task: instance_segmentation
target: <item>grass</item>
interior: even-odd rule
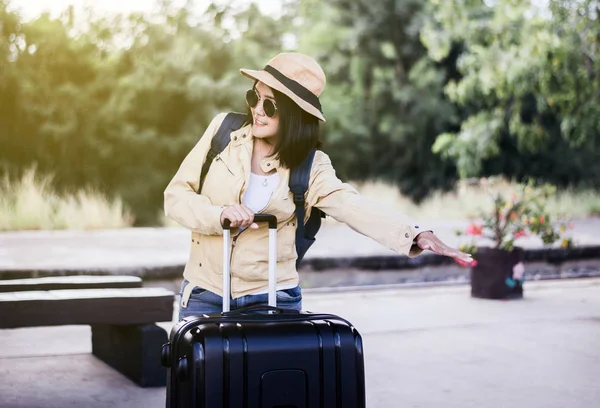
[[[17,230],[47,230],[70,229],[86,230],[129,227],[133,225],[133,216],[124,206],[121,200],[117,199],[111,201],[101,194],[91,190],[84,190],[68,194],[61,195],[56,192],[52,184],[52,176],[38,176],[35,169],[28,169],[19,180],[12,181],[7,177],[0,184],[0,231]]]
[[[134,219],[130,211],[125,207],[120,199],[110,200],[100,193],[89,190],[60,195],[54,189],[51,177],[37,175],[35,169],[29,169],[19,180],[11,181],[7,178],[0,182],[0,230],[41,230],[74,229],[84,230],[132,227]],[[394,186],[381,182],[352,183],[362,195],[391,206],[416,219],[429,220],[456,220],[476,218],[479,210],[491,207],[490,193],[501,192],[508,194],[517,189],[517,184],[500,179],[491,178],[474,181],[461,181],[452,192],[443,193],[435,193],[418,205],[400,194]],[[584,190],[585,191],[565,190],[557,193],[547,204],[550,213],[556,215],[562,214],[572,218],[580,218],[592,216],[600,216],[600,191]],[[162,210],[159,216],[159,225],[171,227],[180,225],[162,215]],[[328,219],[328,223],[336,224],[334,220]]]
[[[416,219],[443,220],[457,220],[477,218],[478,213],[482,210],[490,210],[493,206],[491,196],[498,192],[510,197],[511,193],[517,191],[517,183],[497,178],[463,181],[459,182],[453,191],[444,193],[436,192],[419,204],[416,204],[406,197],[402,196],[394,186],[381,182],[352,183],[362,195],[387,204]],[[570,218],[578,218],[594,216],[600,216],[600,191],[585,190],[581,191],[571,190],[558,191],[547,203],[547,208],[551,215],[565,215]]]

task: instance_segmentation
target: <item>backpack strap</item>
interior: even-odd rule
[[[307,156],[302,163],[291,171],[289,183],[289,187],[293,194],[297,221],[296,236],[296,250],[297,254],[296,267],[300,264],[306,252],[315,241],[315,237],[321,225],[321,218],[325,218],[325,213],[316,208],[312,208],[310,216],[306,224],[304,224],[305,212],[305,194],[308,189],[311,169],[316,151],[314,148]]]
[[[201,171],[198,190],[197,193],[200,194],[205,178],[212,163],[215,157],[224,150],[230,141],[230,136],[231,132],[240,129],[246,120],[246,114],[233,112],[229,112],[226,116],[214,136],[211,141],[211,146]]]

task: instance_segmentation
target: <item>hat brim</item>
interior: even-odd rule
[[[298,96],[268,72],[261,70],[240,69],[241,74],[251,79],[262,82],[271,88],[276,90],[284,94],[294,101],[300,108],[324,122],[326,121],[322,113],[315,107]]]

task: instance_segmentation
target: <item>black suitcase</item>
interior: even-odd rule
[[[170,408],[181,407],[226,408],[350,408],[366,406],[362,339],[356,329],[346,320],[334,315],[283,310],[275,307],[275,278],[276,218],[269,215],[256,215],[255,221],[269,221],[269,306],[255,306],[229,312],[229,297],[224,295],[224,312],[219,315],[188,317],[173,327],[168,343],[163,346],[162,361],[168,370],[166,406]],[[229,229],[226,225],[224,232],[224,287],[225,294],[230,292],[229,271]]]

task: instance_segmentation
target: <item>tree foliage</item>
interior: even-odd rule
[[[423,198],[434,189],[446,186],[453,180],[454,170],[452,165],[443,162],[431,152],[431,146],[436,136],[445,130],[454,122],[454,107],[442,94],[447,75],[445,62],[437,63],[428,58],[426,50],[419,40],[419,27],[423,2],[418,0],[334,0],[326,2],[306,1],[300,11],[304,23],[301,27],[300,48],[321,61],[328,76],[328,83],[324,98],[328,119],[326,138],[329,150],[336,167],[344,177],[361,180],[378,178],[389,181],[399,186],[402,192],[417,199]]]
[[[69,190],[92,186],[121,199],[133,210],[138,225],[155,223],[162,206],[162,191],[180,163],[217,112],[244,109],[243,95],[250,82],[239,74],[240,67],[258,68],[280,51],[297,50],[314,56],[323,66],[329,80],[321,100],[328,120],[324,128],[325,147],[342,179],[383,179],[398,185],[403,193],[419,200],[436,189],[449,187],[458,176],[497,174],[520,178],[532,176],[567,185],[584,184],[599,186],[600,162],[597,158],[600,133],[600,82],[598,0],[551,0],[549,7],[536,9],[526,0],[330,0],[285,0],[281,18],[265,15],[253,3],[241,8],[222,1],[212,1],[201,15],[192,0],[179,7],[170,0],[159,0],[157,12],[99,16],[89,7],[79,14],[69,7],[58,18],[45,14],[27,22],[15,11],[10,0],[0,0],[0,176],[18,177],[34,164],[39,172],[52,174],[60,190]]]
[[[20,22],[19,15],[7,11],[7,1],[1,0],[2,40],[0,44],[4,74],[0,78],[2,103],[0,110],[2,125],[0,162],[4,172],[18,173],[35,163],[40,171],[52,173],[61,188],[68,189],[89,185],[100,187],[109,194],[121,196],[135,211],[138,224],[151,223],[156,219],[162,205],[162,192],[183,158],[195,143],[215,114],[222,111],[243,109],[243,89],[250,84],[237,71],[243,66],[254,67],[281,49],[281,26],[272,18],[261,14],[255,6],[240,11],[224,6],[211,5],[199,19],[194,17],[192,3],[175,9],[169,1],[162,1],[162,10],[152,15],[134,14],[97,18],[89,8],[84,16],[76,16],[71,8],[56,20],[45,14],[30,22]],[[236,32],[226,27],[226,21],[236,21]],[[251,48],[243,44],[261,41]],[[251,38],[246,42],[245,33]]]
[[[433,149],[456,162],[460,175],[464,177],[476,175],[487,171],[505,173],[513,172],[507,165],[506,160],[517,162],[516,176],[535,175],[565,184],[574,180],[591,179],[577,168],[568,169],[572,176],[567,180],[552,171],[553,166],[571,167],[581,161],[595,167],[594,174],[599,175],[593,155],[597,155],[600,135],[600,68],[599,49],[600,44],[599,3],[593,0],[550,1],[549,6],[540,8],[525,0],[499,0],[492,2],[454,0],[450,1],[431,0],[429,17],[421,34],[432,59],[441,60],[457,46],[461,50],[458,60],[459,78],[448,83],[445,89],[449,98],[462,108],[463,118],[459,131],[440,134]],[[535,166],[544,168],[542,172],[535,171]]]

